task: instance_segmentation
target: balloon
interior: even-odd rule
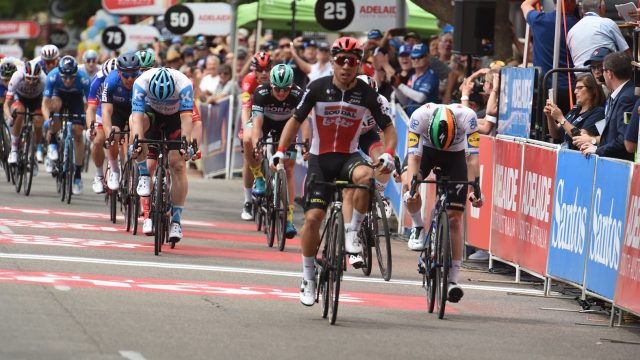
[[[86,26],[88,28],[92,27],[94,23],[95,19],[95,16],[91,16],[87,21]]]
[[[93,39],[98,34],[99,30],[97,28],[93,27],[87,30],[88,39]]]
[[[96,28],[99,30],[101,30],[107,27],[108,25],[106,20],[104,19],[96,19],[94,22],[94,28]]]
[[[80,33],[80,38],[83,42],[84,41],[88,39],[88,32],[89,31],[85,30]]]

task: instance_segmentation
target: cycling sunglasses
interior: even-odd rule
[[[133,72],[122,72],[119,74],[123,77],[122,78],[127,80],[131,78],[136,78],[141,74],[140,71],[137,71]]]
[[[61,75],[61,78],[64,80],[72,80],[76,78],[76,75]]]
[[[272,86],[272,89],[277,93],[288,92],[290,91],[292,87],[290,86],[284,87],[280,87]]]
[[[88,59],[87,58],[86,63],[97,63],[97,59]]]
[[[349,67],[353,67],[357,66],[359,62],[357,58],[353,56],[337,56],[333,58],[333,59],[336,64],[340,66],[348,65]]]
[[[256,73],[263,73],[268,72],[272,69],[271,68],[265,67],[256,67],[255,70]]]

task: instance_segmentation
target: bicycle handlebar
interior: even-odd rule
[[[191,143],[188,142],[185,136],[182,136],[180,140],[159,140],[143,139],[139,139],[138,135],[135,135],[134,140],[132,144],[133,149],[137,149],[140,144],[145,144],[166,145],[168,150],[182,150],[186,151],[190,148],[192,149],[194,154],[198,152],[198,147],[196,139],[193,139]],[[113,128],[112,131],[113,134]]]
[[[370,180],[371,184],[370,185],[354,184],[348,181],[342,180],[337,180],[334,182],[330,182],[320,181],[316,180],[316,174],[312,174],[308,182],[309,186],[314,185],[322,185],[327,186],[338,189],[343,189],[347,188],[360,189],[371,191],[375,189],[375,178],[372,177]]]
[[[472,181],[454,181],[448,180],[448,177],[443,177],[439,179],[433,180],[418,180],[417,174],[414,174],[411,181],[410,190],[410,195],[412,198],[415,194],[416,188],[418,184],[423,183],[441,185],[447,186],[448,185],[458,185],[460,184],[465,185],[469,185],[473,186],[473,191],[474,195],[477,199],[481,199],[481,193],[479,181],[479,177],[477,177]]]

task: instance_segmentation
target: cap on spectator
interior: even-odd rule
[[[367,34],[368,39],[379,39],[383,38],[383,35],[380,30],[376,29],[373,29],[369,31],[368,36]]]
[[[317,48],[317,43],[316,41],[312,39],[304,43],[304,47],[305,49],[311,47]]]
[[[203,40],[197,40],[194,45],[197,49],[202,50],[206,49],[207,47],[206,41],[202,39]]]
[[[180,59],[180,54],[174,49],[172,48],[168,50],[166,57],[166,61],[169,62],[179,59]]]
[[[193,48],[189,46],[187,46],[182,49],[182,51],[184,56],[193,56],[194,52]]]
[[[321,50],[325,50],[329,51],[330,49],[330,47],[329,43],[323,41],[319,43],[318,48]]]
[[[409,32],[404,36],[404,40],[406,41],[410,38],[413,38],[419,41],[421,41],[421,37],[415,32]]]
[[[427,54],[428,50],[427,46],[425,44],[419,43],[421,44],[416,44],[412,49],[410,54],[411,58],[417,58],[425,56]]]
[[[176,36],[171,39],[172,44],[182,43],[182,40],[180,36]]]
[[[238,36],[246,39],[249,35],[249,31],[247,29],[243,28],[239,28],[237,31]]]
[[[454,31],[454,26],[448,24],[443,27],[443,34],[446,33],[453,33]]]
[[[600,47],[593,52],[588,60],[584,62],[584,65],[587,66],[592,62],[601,62],[604,60],[605,56],[612,52],[611,50],[605,47]]]
[[[399,47],[398,56],[408,56],[410,55],[412,50],[412,46],[408,44],[406,44]]]

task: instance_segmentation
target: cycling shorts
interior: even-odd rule
[[[361,151],[370,156],[371,156],[371,151],[377,147],[384,146],[381,140],[376,127],[375,127],[360,135],[359,140],[359,147]]]
[[[467,172],[466,154],[464,150],[454,152],[437,150],[429,147],[423,147],[423,154],[421,158],[420,171],[422,178],[429,175],[431,171],[434,167],[440,167],[440,176],[448,176],[450,181],[468,181]],[[448,189],[449,209],[464,211],[467,199],[468,189],[468,185],[453,185]],[[406,172],[408,161],[408,154],[404,160],[402,168]]]
[[[84,102],[82,93],[75,93],[55,92],[54,90],[54,97],[60,97],[62,104],[61,109],[67,109],[70,114],[85,115],[84,106]],[[73,118],[71,122],[75,125],[80,125],[85,126],[85,118]]]
[[[113,113],[111,117],[111,123],[112,127],[118,127],[121,131],[128,125],[129,121],[129,116],[126,116],[126,114]],[[100,123],[102,124],[102,120]]]
[[[316,181],[330,182],[338,180],[352,181],[352,175],[355,168],[362,165],[369,166],[367,161],[357,152],[352,154],[342,153],[327,153],[319,155],[309,154],[305,190],[305,211],[312,209],[321,209],[326,210],[332,198],[334,190],[323,185],[318,185],[310,186],[309,181],[314,173]]]
[[[32,99],[24,97],[20,97],[17,93],[13,95],[14,101],[12,104],[12,110],[14,110],[20,106],[24,107],[27,112],[36,113],[41,114],[42,96],[37,97]]]
[[[181,127],[180,112],[171,115],[167,115],[159,113],[149,106],[145,106],[145,114],[149,117],[150,123],[149,128],[145,134],[145,138],[151,140],[162,140],[162,132],[164,131],[166,141],[167,140],[176,140],[181,138]],[[148,159],[156,160],[160,150],[155,146],[149,144],[149,148]]]

